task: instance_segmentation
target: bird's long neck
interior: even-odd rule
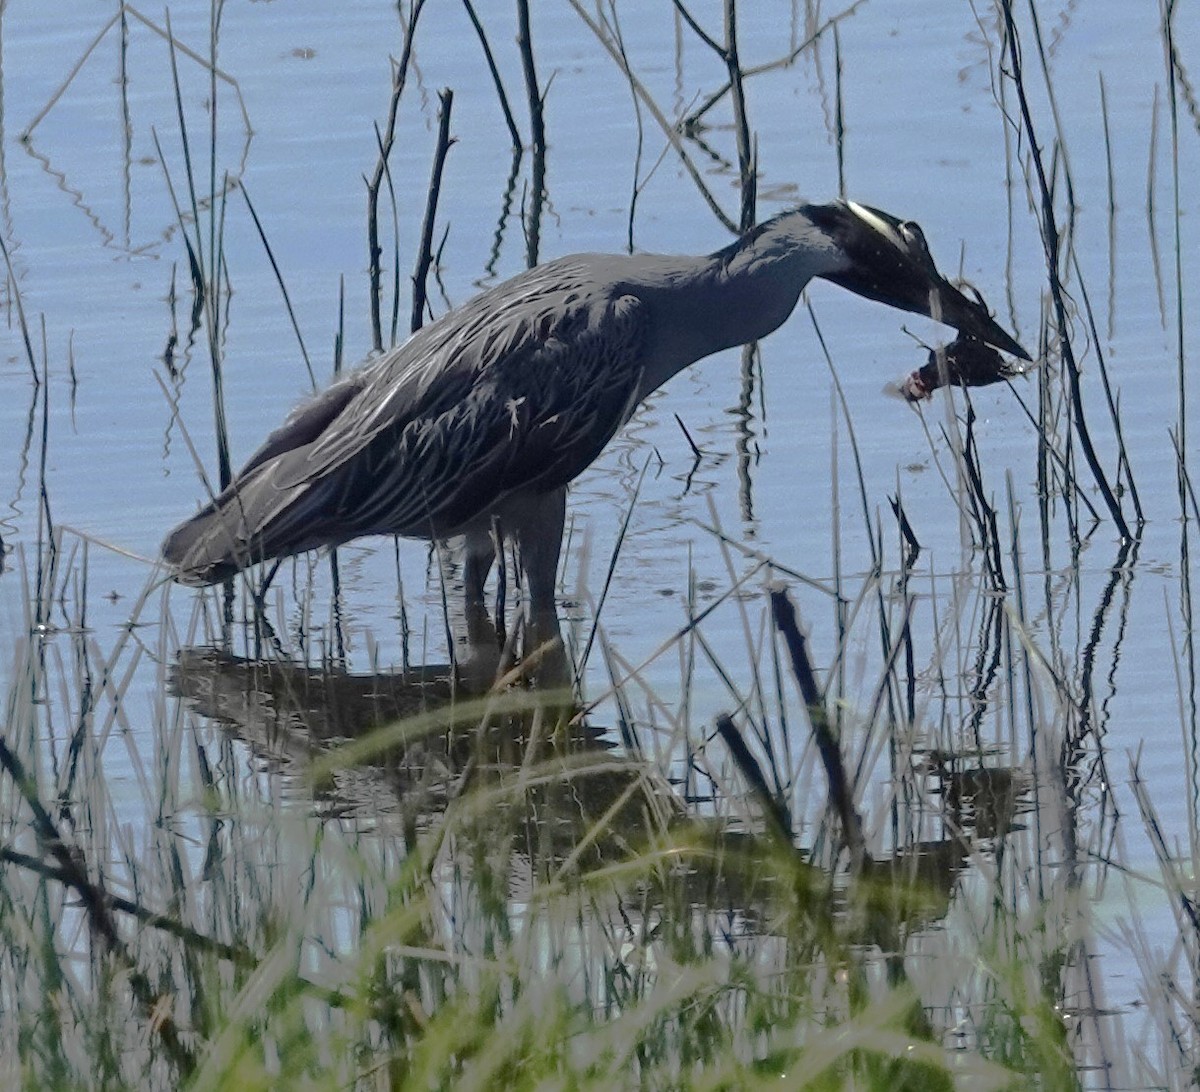
[[[649,393],[688,365],[715,352],[763,338],[779,327],[789,317],[805,285],[814,276],[835,270],[843,259],[831,240],[800,209],[766,222],[727,248],[705,258],[685,260],[650,297],[656,317],[654,343],[648,356],[644,393]]]

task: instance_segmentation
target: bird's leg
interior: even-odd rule
[[[464,618],[466,630],[466,649],[463,655],[457,657],[460,677],[475,689],[486,689],[494,681],[499,663],[500,653],[496,630],[489,616],[485,593],[486,582],[495,559],[495,550],[490,529],[471,531],[464,534],[462,575],[464,598]]]
[[[493,514],[491,518],[490,533],[494,555],[498,563],[497,586],[494,613],[494,623],[498,644],[505,645],[508,640],[506,612],[508,584],[508,576],[505,555],[505,543],[504,530],[498,515]]]
[[[485,594],[485,585],[495,559],[495,550],[490,530],[472,531],[464,535],[464,554],[462,575],[469,639],[474,639],[475,632],[479,620],[488,621],[488,613]]]
[[[572,673],[561,637],[555,599],[555,588],[565,520],[566,488],[562,487],[535,499],[522,516],[515,533],[525,586],[526,628],[523,653],[526,657],[535,652],[539,652],[539,661],[534,673],[539,683],[549,687],[570,686]]]

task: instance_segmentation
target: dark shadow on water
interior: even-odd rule
[[[945,820],[952,831],[969,833],[980,839],[1002,838],[1023,828],[1017,817],[1033,808],[1029,798],[1033,788],[1033,779],[1029,772],[1020,768],[987,764],[971,756],[954,754],[934,749],[926,754],[920,766],[921,771],[933,776],[933,792],[940,798]]]
[[[7,508],[13,518],[0,514],[0,532],[7,530],[15,536],[19,526],[19,517],[24,513],[20,502],[26,486],[35,426],[41,393],[39,386],[35,385],[30,390],[30,399],[24,435],[20,447],[17,461],[15,490],[12,496],[7,502]]]
[[[325,817],[354,817],[378,821],[393,817],[422,829],[436,821],[449,803],[469,790],[504,787],[523,775],[529,784],[505,796],[507,809],[524,807],[523,821],[536,831],[539,858],[558,863],[601,826],[597,853],[614,852],[613,838],[644,842],[647,830],[680,812],[668,785],[640,764],[619,754],[604,729],[590,725],[558,695],[515,690],[473,700],[454,685],[450,664],[433,664],[398,672],[356,673],[337,667],[308,667],[287,662],[248,659],[210,648],[182,649],[169,674],[169,691],[249,747],[265,771],[282,776],[288,796],[311,793],[316,810]],[[312,776],[313,765],[327,759],[320,767],[333,772]]]
[[[534,876],[549,879],[567,862],[585,869],[614,865],[658,842],[684,848],[652,886],[667,885],[656,895],[709,911],[735,914],[749,932],[769,931],[781,912],[845,919],[855,943],[876,945],[886,954],[903,952],[906,936],[939,923],[951,908],[960,876],[980,839],[997,841],[1013,830],[1031,783],[1020,771],[983,767],[941,752],[931,752],[918,769],[933,778],[929,806],[944,819],[945,834],[868,862],[860,889],[851,897],[837,879],[809,862],[807,851],[777,843],[705,808],[687,805],[674,782],[624,749],[613,734],[555,696],[512,690],[472,701],[455,689],[449,663],[395,672],[366,673],[239,657],[211,648],[185,648],[168,673],[169,692],[249,748],[261,772],[279,778],[284,797],[327,818],[403,830],[407,844],[438,822],[452,803],[478,792],[490,805],[470,823],[482,846],[506,842]]]

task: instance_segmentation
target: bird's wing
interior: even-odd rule
[[[168,536],[163,554],[191,583],[213,582],[251,563],[343,541],[368,533],[444,534],[502,503],[507,493],[547,490],[566,484],[593,461],[634,410],[649,327],[646,308],[637,297],[598,283],[588,260],[566,259],[535,269],[482,295],[418,333],[400,348],[351,375],[296,411],[264,444],[225,491]]]
[[[278,429],[274,430],[252,455],[238,473],[238,478],[244,478],[260,466],[285,453],[305,446],[317,440],[337,419],[351,402],[362,393],[367,381],[367,373],[360,369],[328,387],[298,407]]]
[[[323,412],[316,406],[301,411],[263,449],[276,445],[277,453],[255,463],[250,480],[234,483],[243,511],[253,511],[248,529],[263,556],[292,551],[287,542],[342,541],[372,532],[422,535],[457,527],[517,490],[547,491],[567,483],[591,463],[634,410],[647,332],[647,312],[634,295],[583,294],[573,301],[547,297],[540,307],[527,300],[506,314],[477,306],[486,296],[474,300],[454,322],[414,338],[401,349],[403,357],[367,367],[365,382],[316,439],[306,440],[307,426]],[[282,432],[306,442],[289,445]]]
[[[531,329],[489,366],[464,397],[381,434],[337,472],[339,519],[355,523],[358,534],[380,531],[417,534],[459,526],[518,491],[543,492],[567,484],[593,461],[633,411],[641,374],[646,318],[641,304],[630,295],[606,303],[602,320],[569,315],[549,337]]]

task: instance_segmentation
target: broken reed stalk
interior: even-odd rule
[[[391,151],[394,144],[399,104],[406,82],[416,28],[425,0],[413,0],[405,28],[401,57],[393,63],[393,77],[388,116],[381,135],[379,155],[371,176],[366,181],[368,197],[367,221],[369,260],[369,294],[371,327],[374,351],[381,352],[383,348],[381,313],[381,247],[379,242],[378,211],[379,197]]]
[[[495,59],[484,29],[470,0],[463,0],[464,7],[480,41],[488,68],[491,75],[510,136],[514,153],[519,155],[523,149],[523,141],[515,120]]]
[[[625,74],[633,90],[661,130],[665,138],[677,154],[683,167],[695,185],[706,204],[722,226],[732,233],[737,233],[737,223],[725,213],[684,145],[680,126],[668,118],[644,85],[632,71],[612,35],[588,13],[580,0],[566,0],[572,8]]]
[[[205,253],[190,143],[186,121],[174,39],[169,12],[166,16],[170,63],[192,220],[193,240],[188,245],[194,288],[202,305],[209,348],[213,387],[214,425],[220,489],[225,489],[233,479],[225,407],[220,346],[219,281],[221,264],[214,253],[216,245],[215,208],[215,145],[210,145],[210,230],[209,269],[205,269]],[[186,227],[181,219],[181,227],[186,238]]]
[[[737,42],[736,0],[724,0],[724,17],[725,47],[723,55],[730,81],[741,189],[741,204],[740,231],[744,233],[754,226],[756,215],[756,168],[747,117],[742,73]]]
[[[807,643],[797,624],[794,607],[785,589],[773,586],[769,591],[773,620],[786,645],[791,665],[807,709],[813,734],[827,777],[830,801],[840,820],[844,839],[850,854],[852,871],[857,874],[861,871],[866,855],[862,821],[854,803],[839,744],[830,723],[824,702],[807,649]]]
[[[182,941],[195,951],[216,956],[246,968],[254,967],[259,959],[250,949],[241,945],[222,942],[190,928],[177,919],[152,910],[136,902],[100,888],[95,888],[109,908],[134,918],[142,925],[165,932]],[[75,888],[78,875],[62,867],[49,864],[44,860],[7,847],[0,847],[0,860],[34,873],[40,877],[60,884],[65,887]]]
[[[995,509],[986,496],[974,430],[976,414],[968,396],[964,436],[961,451],[962,464],[968,500],[978,546],[985,558],[985,570],[995,591],[1002,593],[1006,590]],[[943,428],[943,434],[949,446],[950,441]]]
[[[840,34],[836,24],[833,29],[835,109],[834,125],[838,186],[838,197],[846,199],[845,174],[845,125],[843,83],[843,61],[840,43]]]
[[[540,151],[544,155],[545,150],[544,97],[540,89],[537,77],[532,43],[528,0],[518,0],[518,29],[517,44],[521,60],[530,114],[532,147],[535,155]]]
[[[1192,517],[1196,522],[1200,524],[1200,503],[1197,499],[1197,494],[1192,482],[1177,431],[1169,427],[1168,432],[1173,446],[1176,460],[1176,470],[1186,498],[1190,500]]]
[[[243,182],[240,187],[245,202],[266,253],[282,295],[313,390],[316,391],[318,385],[283,275],[269,242],[262,224],[246,188]]]
[[[210,63],[208,67],[209,87],[208,107],[209,133],[209,197],[210,207],[209,230],[209,253],[212,266],[209,279],[214,288],[218,285],[223,256],[224,198],[222,202],[222,218],[219,232],[216,217],[213,213],[217,197],[217,165],[218,101],[216,70],[220,23],[225,0],[210,0],[209,11],[209,55]],[[213,305],[214,320],[219,318],[220,300],[214,294]],[[226,184],[223,194],[228,192]]]
[[[895,517],[905,550],[905,556],[903,566],[903,572],[906,576],[921,554],[921,545],[908,519],[902,504],[899,489],[896,494],[888,498]]]
[[[531,268],[538,263],[540,246],[540,222],[545,192],[545,168],[546,146],[544,115],[544,94],[539,86],[533,51],[528,0],[518,0],[518,27],[517,44],[521,59],[530,115],[532,156],[529,212],[526,219],[526,264]]]
[[[1175,41],[1173,23],[1177,0],[1166,0],[1161,6],[1162,27],[1167,67],[1167,95],[1171,140],[1171,173],[1172,181],[1175,294],[1175,329],[1177,348],[1177,404],[1178,420],[1176,428],[1181,455],[1180,470],[1187,472],[1187,376],[1185,364],[1186,325],[1184,315],[1183,270],[1181,222],[1180,168],[1178,108],[1178,78],[1182,70]],[[1181,510],[1186,517],[1186,506],[1184,482],[1182,476],[1177,480]]]
[[[39,554],[36,591],[36,622],[40,626],[49,620],[55,579],[54,572],[59,555],[58,541],[51,512],[46,482],[49,436],[49,402],[50,392],[48,370],[48,356],[45,345],[45,329],[43,316],[43,342],[41,383],[34,389],[34,399],[31,412],[41,403],[41,432],[38,465],[39,499],[37,511],[37,539]],[[48,557],[50,571],[46,572],[40,560],[44,556]]]
[[[804,40],[783,56],[774,60],[746,68],[741,71],[742,80],[792,65],[801,54],[813,47],[823,35],[842,21],[855,14],[867,0],[856,0],[849,7],[829,18]],[[686,131],[694,129],[704,115],[731,92],[731,85],[728,81],[716,91],[707,96],[698,107],[682,120],[681,127]]]
[[[611,553],[600,596],[593,612],[592,624],[579,663],[579,671],[581,676],[586,667],[594,643],[599,632],[602,612],[607,599],[620,555],[644,482],[650,463],[649,455],[643,466],[627,507]]]
[[[1117,459],[1116,479],[1118,495],[1123,483],[1128,487],[1139,529],[1145,522],[1125,443],[1120,417],[1118,399],[1114,394],[1108,372],[1107,362],[1097,330],[1095,316],[1081,266],[1078,250],[1072,245],[1067,248],[1079,288],[1084,314],[1092,335],[1092,342],[1096,355],[1096,369],[1114,431]],[[1030,18],[1057,141],[1056,147],[1066,191],[1068,222],[1065,233],[1068,238],[1073,238],[1075,217],[1077,207],[1072,172],[1066,150],[1066,143],[1048,56],[1043,40],[1036,6],[1030,4]],[[1078,494],[1078,488],[1073,479],[1068,480]],[[1113,239],[1110,219],[1110,246]],[[1108,193],[1112,199],[1111,179]],[[1105,118],[1106,142],[1107,138],[1107,118]]]
[[[629,89],[634,115],[636,134],[630,197],[626,219],[626,248],[631,255],[635,250],[634,233],[638,201],[643,187],[657,168],[657,162],[644,181],[642,175],[642,165],[645,147],[645,131],[641,102],[630,76],[631,66],[626,50],[615,1],[610,0],[608,24],[611,28],[611,34],[620,57],[620,67]],[[668,150],[665,145],[657,161],[660,162]]]
[[[1063,361],[1067,370],[1074,422],[1083,454],[1112,519],[1123,540],[1132,537],[1119,502],[1108,481],[1091,440],[1084,413],[1079,367],[1073,352],[1067,315],[1066,294],[1060,276],[1060,240],[1054,208],[1052,189],[1047,178],[1025,88],[1019,42],[1010,0],[1000,0],[1013,83],[1018,99],[1021,123],[1030,145],[1030,157],[1036,176],[1041,206],[1039,223],[1046,259],[1048,277]]]
[[[427,296],[427,281],[429,270],[433,263],[433,235],[445,161],[449,150],[454,141],[449,132],[453,100],[453,89],[446,88],[439,92],[438,134],[422,228],[422,233],[416,266],[413,276],[413,286],[411,320],[411,330],[414,334],[423,325]]]
[[[9,299],[14,302],[27,362],[29,365],[35,389],[41,382],[24,311],[20,289],[7,246],[1,234],[0,236],[0,253],[3,257],[7,275]]]
[[[683,20],[704,44],[713,51],[726,67],[728,81],[722,93],[730,93],[739,170],[741,201],[738,229],[739,233],[744,233],[754,226],[756,214],[756,166],[747,115],[743,81],[744,77],[738,49],[736,0],[722,0],[724,44],[722,44],[706,33],[680,0],[673,0],[675,9]]]
[[[1148,228],[1148,239],[1157,297],[1161,320],[1165,323],[1166,314],[1160,252],[1158,244],[1156,191],[1157,187],[1158,139],[1159,124],[1158,120],[1160,87],[1156,81],[1153,89],[1147,155],[1146,200],[1146,216]]]
[[[1115,295],[1117,259],[1116,251],[1117,229],[1117,210],[1115,172],[1110,125],[1110,118],[1105,81],[1102,71],[1099,75],[1099,98],[1104,137],[1106,172],[1108,227],[1108,264],[1109,276],[1107,310],[1107,331],[1110,341],[1114,334],[1115,311],[1116,303]]]
[[[333,374],[335,378],[340,375],[343,365],[345,342],[345,284],[344,273],[339,278],[338,309],[338,324],[334,339]]]
[[[729,751],[734,763],[745,780],[763,814],[771,834],[783,843],[792,846],[794,837],[791,817],[784,802],[771,792],[761,766],[750,750],[737,726],[728,714],[719,714],[715,723],[718,734]]]
[[[123,942],[113,916],[111,899],[103,888],[89,878],[80,851],[64,841],[54,821],[38,797],[34,781],[4,738],[0,735],[0,765],[14,784],[32,815],[34,829],[40,842],[56,862],[63,884],[76,892],[92,932],[100,938],[104,947],[124,969],[132,992],[158,1034],[168,1055],[182,1077],[194,1071],[196,1061],[194,1054],[180,1039],[174,1022],[163,1003],[165,999],[156,993]]]
[[[399,213],[394,181],[390,168],[390,163],[385,162],[384,178],[387,188],[392,226],[392,276],[391,281],[392,299],[391,303],[388,345],[392,346],[396,345],[399,326],[401,249]],[[379,133],[376,125],[375,134],[378,142]]]
[[[1078,252],[1073,249],[1071,259],[1076,272],[1076,276],[1093,347],[1096,353],[1097,366],[1102,388],[1113,426],[1117,450],[1117,481],[1128,488],[1136,522],[1141,527],[1145,522],[1144,514],[1129,458],[1119,411],[1119,395],[1114,395],[1109,379],[1106,359],[1089,294],[1084,281]],[[1084,495],[1076,488],[1075,492],[1081,499]]]

